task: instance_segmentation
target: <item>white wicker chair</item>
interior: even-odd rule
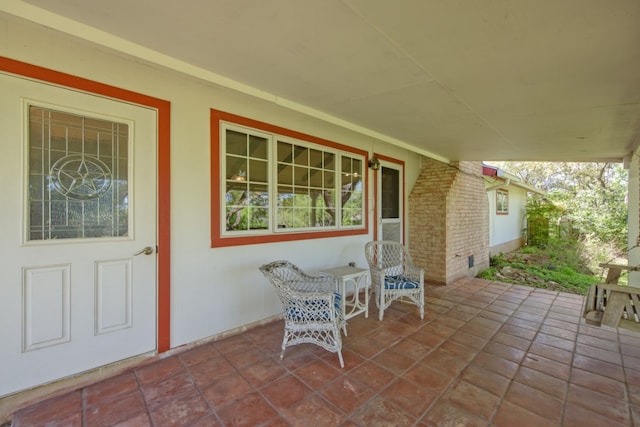
[[[372,241],[365,244],[365,255],[370,268],[372,288],[375,294],[375,300],[379,310],[379,320],[382,321],[385,309],[395,300],[408,301],[419,307],[420,319],[424,319],[424,271],[414,266],[406,247],[396,241]]]
[[[341,298],[337,290],[337,278],[333,276],[311,276],[306,274],[298,267],[287,261],[276,261],[259,267],[260,271],[266,276],[275,289],[282,305],[284,318],[284,335],[282,345],[281,360],[287,347],[303,343],[310,343],[318,345],[331,352],[338,353],[340,366],[345,367],[341,351],[342,343],[340,329],[344,329],[346,335],[346,323],[342,315]]]

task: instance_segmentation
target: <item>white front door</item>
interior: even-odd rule
[[[403,168],[401,165],[385,161],[381,161],[381,166],[377,174],[377,204],[378,231],[377,235],[379,240],[387,240],[403,242],[403,187],[404,183],[403,174]]]
[[[0,73],[0,182],[2,186],[0,211],[0,397],[156,349],[156,173],[157,115],[155,110]],[[134,255],[147,247],[147,254]]]

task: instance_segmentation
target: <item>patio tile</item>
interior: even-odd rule
[[[243,368],[243,376],[255,387],[259,387],[285,375],[288,372],[278,363],[271,359],[265,359],[253,365]]]
[[[574,356],[573,352],[565,350],[545,344],[534,342],[531,346],[529,350],[529,354],[536,355],[540,356],[566,364],[571,364]]]
[[[462,318],[458,316],[452,310],[444,314],[440,315],[436,318],[432,320],[430,324],[430,328],[437,334],[445,337],[450,335],[452,329],[454,330],[459,328],[466,324],[468,320]]]
[[[634,357],[627,355],[622,354],[624,367],[632,369],[640,370],[640,358]]]
[[[452,381],[454,377],[441,373],[425,364],[418,364],[412,368],[403,375],[403,378],[410,380],[417,384],[428,388],[437,392],[442,392]]]
[[[551,326],[556,328],[563,329],[569,331],[576,332],[577,334],[579,328],[579,324],[575,323],[567,322],[551,318],[546,318],[543,322],[543,326]],[[577,318],[580,318],[580,315],[577,315]]]
[[[430,330],[431,328],[425,328],[418,331],[408,337],[410,339],[417,342],[429,347],[434,348],[438,346],[443,343],[446,339],[446,337],[435,333]]]
[[[524,339],[531,342],[537,333],[537,330],[525,329],[514,325],[508,324],[504,324],[501,328],[498,333],[502,333],[517,337]]]
[[[568,330],[568,329],[555,326],[551,325],[547,322],[544,322],[539,331],[544,334],[564,339],[573,342],[577,339],[577,331]]]
[[[458,406],[475,415],[485,420],[490,420],[495,412],[501,400],[500,398],[486,390],[476,386],[471,383],[464,381],[457,381],[443,396],[444,399],[449,399]]]
[[[541,325],[541,321],[536,321],[520,318],[516,316],[511,316],[505,323],[518,327],[528,329],[535,331],[538,331]]]
[[[418,320],[414,306],[394,303],[380,323],[375,314],[367,318],[359,315],[349,321],[348,335],[343,337],[344,369],[339,367],[338,356],[316,345],[304,344],[287,348],[283,361],[279,358],[283,327],[281,319],[218,342],[208,343],[142,366],[68,394],[19,411],[13,418],[13,427],[106,425],[138,427],[172,425],[209,426],[237,425],[286,426],[330,425],[346,427],[365,426],[415,426],[480,425],[490,427],[640,425],[640,333],[589,326],[581,322],[582,297],[470,278],[466,278],[447,286],[426,287],[427,310],[425,322]]]
[[[500,331],[494,335],[491,341],[505,345],[524,351],[528,350],[531,344],[531,339],[522,338]]]
[[[404,379],[400,378],[383,391],[380,396],[387,400],[411,415],[415,417],[421,416],[424,412],[438,397],[438,393],[432,391],[425,387],[422,387]]]
[[[626,378],[626,382],[629,392],[629,401],[636,405],[640,405],[640,371],[629,369],[625,369]]]
[[[152,427],[151,421],[148,414],[145,412],[136,415],[128,419],[113,425],[115,427]],[[202,427],[206,426],[213,427],[218,427],[214,422],[210,422],[205,424],[192,424],[191,427]]]
[[[629,412],[627,404],[621,400],[615,399],[609,396],[574,384],[570,384],[567,397],[567,401],[588,409],[597,408],[597,412],[605,416],[610,419],[623,424],[630,424]]]
[[[562,400],[564,400],[567,390],[567,382],[555,377],[526,367],[521,367],[513,380],[517,382],[531,387]]]
[[[640,425],[640,406],[631,405],[630,407],[631,413],[631,417],[634,424],[634,426],[636,426]]]
[[[508,378],[513,378],[518,368],[518,364],[516,363],[499,357],[485,352],[480,352],[470,364],[478,366]]]
[[[327,426],[335,426],[340,425],[345,418],[333,405],[316,395],[310,398],[302,401],[285,411],[283,415],[284,419],[293,427],[302,427],[326,425]]]
[[[224,425],[239,426],[255,426],[266,422],[277,417],[278,413],[270,406],[268,402],[257,393],[254,392],[247,395],[217,410],[217,412]]]
[[[572,371],[570,364],[565,364],[552,359],[545,358],[545,357],[530,353],[528,353],[524,358],[521,364],[521,366],[530,368],[540,372],[542,372],[559,379],[566,381],[568,381]]]
[[[263,387],[260,391],[265,398],[277,409],[281,411],[290,407],[301,400],[305,398],[314,391],[294,376],[290,375],[273,382]]]
[[[496,329],[492,327],[487,327],[474,321],[475,322],[468,323],[464,326],[459,329],[459,330],[475,336],[480,338],[489,339],[496,333]]]
[[[372,360],[385,368],[395,374],[398,375],[405,371],[417,361],[413,358],[398,351],[392,348],[384,351],[375,356]]]
[[[227,375],[216,379],[211,383],[201,389],[203,396],[213,408],[217,408],[227,404],[241,397],[242,396],[254,391],[254,388],[238,373],[234,373]]]
[[[440,349],[436,349],[424,358],[421,363],[426,365],[444,375],[451,377],[457,376],[469,363],[465,360]]]
[[[562,414],[562,410],[563,404],[562,400],[556,398],[539,390],[517,382],[513,382],[505,395],[506,400],[523,408],[529,411],[537,414],[554,422],[560,422]]]
[[[565,406],[565,411],[563,421],[563,426],[596,427],[600,427],[604,426],[611,427],[620,427],[627,426],[630,424],[619,423],[600,413],[600,411],[592,411],[582,406],[571,403],[567,403]]]
[[[136,378],[133,372],[129,371],[89,386],[84,391],[84,404],[88,406],[94,405],[106,399],[107,400],[114,398],[120,395],[130,393],[138,390],[139,386]]]
[[[85,424],[91,426],[111,426],[146,413],[145,403],[140,392],[138,390],[124,395],[117,396],[117,398],[101,402],[96,405],[87,408],[85,412]]]
[[[510,380],[478,366],[469,366],[462,374],[459,378],[485,390],[499,397],[502,397],[506,391],[510,383]]]
[[[576,346],[575,352],[578,354],[583,355],[596,359],[617,365],[622,365],[622,359],[621,354],[617,351],[612,351],[604,350],[598,347],[594,347],[590,345],[586,345],[578,343]]]
[[[497,413],[493,420],[493,424],[497,427],[511,427],[515,426],[522,427],[559,427],[561,424],[531,412],[516,404],[507,401],[503,401],[497,412]],[[581,424],[575,424],[576,427],[581,426]]]
[[[311,387],[315,389],[320,389],[330,382],[337,378],[339,376],[343,374],[339,367],[335,367],[321,359],[318,359],[294,371],[295,374],[303,381]]]
[[[439,400],[427,413],[422,420],[426,425],[441,426],[451,426],[482,427],[487,426],[487,421],[471,413],[466,411],[462,408],[449,400]]]
[[[313,344],[303,344],[295,346],[288,347],[283,359],[281,361],[282,365],[288,369],[293,370],[313,362],[317,360],[319,356],[323,357],[327,355],[332,355],[336,363],[339,361],[337,353],[330,353],[318,346]],[[245,366],[250,366],[261,361],[260,358],[251,364]],[[268,357],[262,360],[270,359]],[[278,353],[278,359],[280,353]]]
[[[571,377],[570,379],[571,383],[599,392],[620,400],[625,399],[626,393],[626,388],[625,383],[601,376],[597,374],[586,371],[580,369],[574,368],[571,373]]]
[[[233,366],[221,356],[217,356],[195,365],[191,366],[187,369],[196,385],[203,386],[212,382],[222,376],[235,372],[235,370]]]
[[[145,384],[160,380],[184,371],[184,367],[179,358],[174,356],[151,364],[138,369],[136,369],[136,373],[142,384]]]
[[[471,347],[449,340],[448,340],[439,347],[439,350],[463,360],[466,362],[470,362],[476,356],[479,351],[478,349]]]
[[[479,337],[464,331],[458,331],[450,337],[450,341],[456,342],[480,350],[485,346],[489,340],[488,338]]]
[[[349,416],[355,412],[371,398],[375,395],[375,391],[364,383],[350,376],[341,376],[323,389],[320,393],[326,400],[333,404]]]
[[[405,338],[400,341],[394,344],[391,348],[406,355],[414,360],[418,360],[421,359],[434,349],[433,348],[425,344],[406,338]]]
[[[489,353],[507,360],[517,363],[521,361],[525,354],[525,351],[506,345],[496,342],[492,340],[484,347],[483,352]]]
[[[30,426],[45,425],[54,427],[75,426],[81,426],[82,418],[82,395],[80,391],[76,391],[61,396],[46,400],[38,405],[24,409],[16,413],[12,426]]]
[[[397,377],[394,373],[382,366],[376,363],[369,361],[367,361],[357,367],[349,373],[350,377],[360,381],[370,387],[376,389],[382,389],[389,385]]]
[[[250,365],[262,360],[266,359],[268,357],[260,350],[252,345],[251,347],[248,347],[233,353],[226,353],[224,356],[228,362],[229,362],[236,368],[241,368],[245,366]]]
[[[344,346],[354,352],[365,358],[370,358],[377,354],[381,352],[385,347],[381,342],[379,342],[374,338],[370,338],[367,336],[361,336],[363,337],[358,337],[353,340],[349,340],[349,343]]]
[[[253,347],[253,342],[246,334],[242,334],[229,337],[213,343],[213,347],[223,354],[232,353],[245,350]],[[280,334],[280,341],[282,339]]]
[[[410,426],[415,423],[415,419],[410,415],[405,412],[385,399],[378,397],[367,403],[358,413],[350,418],[357,426],[377,427],[400,426]],[[306,426],[315,425],[313,424],[307,424]]]
[[[573,367],[581,369],[620,381],[624,381],[624,372],[622,366],[595,359],[581,355],[575,354],[573,362]]]
[[[539,344],[543,344],[558,348],[569,352],[573,351],[575,347],[575,343],[573,340],[569,340],[546,334],[539,332],[534,341],[534,343]]]
[[[179,358],[186,367],[192,366],[198,364],[202,362],[220,355],[220,353],[211,345],[204,344],[204,345],[199,346],[178,355]]]
[[[150,415],[155,426],[183,426],[196,421],[204,417],[210,413],[209,407],[196,390],[185,396],[175,399],[157,407],[151,411]]]
[[[173,376],[148,384],[142,385],[142,394],[146,403],[149,407],[153,407],[177,396],[193,390],[194,386],[191,378],[186,372],[182,372]]]

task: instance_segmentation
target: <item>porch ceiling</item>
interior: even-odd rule
[[[111,43],[88,27],[74,32],[117,48],[126,45],[129,53],[224,84],[234,83],[242,90],[355,129],[367,129],[370,134],[444,160],[620,161],[640,143],[640,1],[563,0],[522,1],[508,0],[404,0],[393,2],[386,0],[251,0],[233,1],[211,0],[121,0],[99,1],[71,0],[5,0],[0,10],[65,31],[74,27],[41,9],[58,14],[151,50],[132,49],[130,44]]]

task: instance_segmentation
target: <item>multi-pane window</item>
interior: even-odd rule
[[[224,212],[222,234],[228,236],[269,234],[306,231],[336,230],[364,226],[364,193],[363,186],[364,160],[363,156],[326,146],[256,129],[242,127],[229,123],[221,123],[221,153],[224,160],[224,203],[220,208]]]
[[[496,192],[496,212],[499,214],[508,214],[509,210],[508,208],[509,202],[509,194],[507,190],[498,189]]]
[[[226,143],[226,194],[225,198],[226,210],[225,214],[227,231],[243,230],[247,231],[267,229],[269,225],[268,170],[268,136],[230,129],[226,129],[225,133]]]

